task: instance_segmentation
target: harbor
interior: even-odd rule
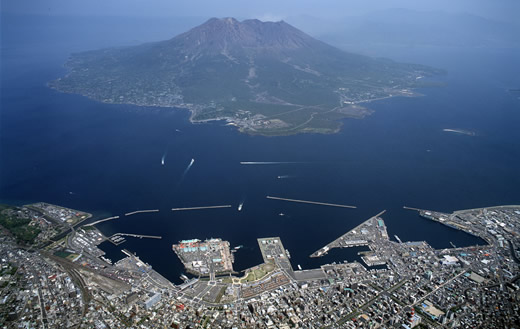
[[[324,256],[330,250],[334,248],[340,248],[362,246],[369,245],[371,240],[376,240],[376,233],[373,229],[373,227],[378,227],[385,232],[381,231],[381,235],[388,238],[384,224],[384,223],[380,217],[387,211],[384,210],[370,218],[333,241],[310,255],[311,258]],[[373,224],[374,220],[377,220],[377,224]]]

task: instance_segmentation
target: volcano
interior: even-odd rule
[[[423,79],[441,72],[423,65],[397,63],[387,59],[378,59],[346,52],[313,38],[285,22],[264,22],[254,19],[239,21],[233,18],[211,18],[207,22],[169,40],[129,47],[105,49],[72,54],[66,64],[69,72],[65,77],[50,82],[50,86],[63,92],[80,94],[101,102],[190,109],[192,122],[224,120],[250,134],[283,135],[306,132],[323,133],[338,132],[342,118],[361,118],[371,113],[366,104],[372,101],[395,96],[417,96],[413,88],[426,86]]]

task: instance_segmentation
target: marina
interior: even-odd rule
[[[147,235],[136,234],[128,233],[116,233],[107,239],[116,246],[125,242],[127,240],[123,237],[132,237],[141,239],[145,238],[154,239],[162,239],[162,237],[161,236]]]

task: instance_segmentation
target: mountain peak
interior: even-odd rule
[[[310,43],[319,42],[283,21],[275,22],[263,22],[257,19],[249,19],[241,22],[231,17],[224,18],[212,18],[201,25],[194,28],[187,32],[176,37],[172,40],[182,41],[184,49],[191,49],[197,52],[202,51],[206,53],[219,53],[224,50],[235,49],[260,49],[269,50],[294,49],[308,46]]]

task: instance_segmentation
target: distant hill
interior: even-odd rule
[[[407,9],[396,8],[376,11],[359,16],[354,16],[325,21],[319,18],[307,16],[301,17],[297,16],[289,18],[289,21],[299,27],[305,28],[324,39],[334,44],[359,44],[387,44],[409,46],[416,46],[420,45],[431,46],[472,47],[520,47],[519,24],[496,21],[478,16],[464,13],[449,13],[441,11],[418,11]]]
[[[372,112],[359,104],[394,96],[415,96],[411,88],[424,86],[422,77],[429,76],[440,72],[425,66],[399,63],[344,52],[313,38],[285,22],[262,22],[258,20],[245,20],[240,22],[232,18],[213,19],[169,40],[130,47],[106,49],[73,54],[66,64],[70,71],[66,77],[50,82],[50,86],[64,92],[77,93],[103,102],[134,104],[143,106],[182,107],[191,109],[191,121],[225,119],[242,131],[254,134],[281,135],[308,132],[330,133],[338,131],[342,118],[351,117],[360,118]]]

